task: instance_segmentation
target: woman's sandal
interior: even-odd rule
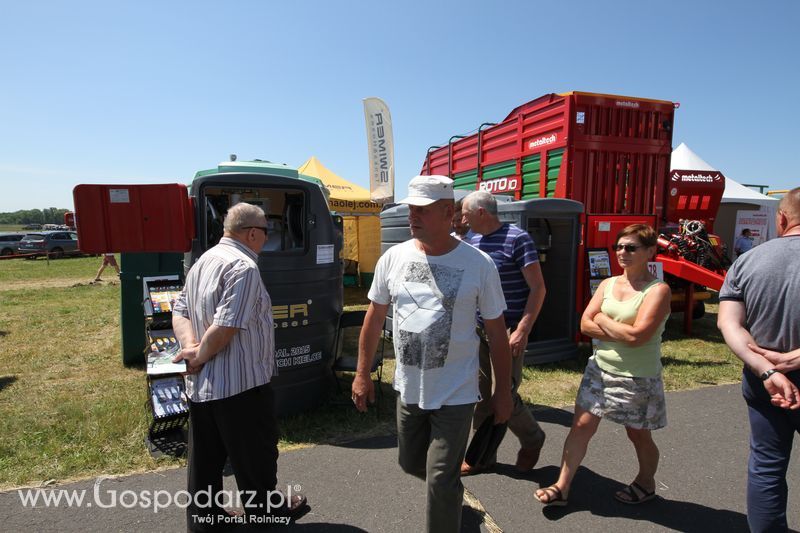
[[[557,486],[554,485],[539,489],[544,492],[541,496],[547,496],[547,502],[534,492],[534,498],[546,507],[560,507],[568,505],[568,500],[564,498],[560,489]]]
[[[651,500],[656,497],[655,491],[647,492],[641,485],[634,481],[628,486],[614,494],[615,499],[623,503],[631,505],[637,505]],[[624,494],[626,496],[620,496]]]

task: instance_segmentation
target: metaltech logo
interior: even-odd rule
[[[678,172],[672,173],[671,179],[672,181],[693,182],[698,182],[711,183],[720,181],[721,177],[720,173],[708,174],[682,174]]]
[[[553,135],[541,137],[537,139],[530,141],[527,148],[532,149],[541,146],[549,145],[555,143],[557,140],[557,134],[551,134]]]
[[[629,101],[616,101],[616,106],[621,107],[638,109],[641,105],[637,102]]]

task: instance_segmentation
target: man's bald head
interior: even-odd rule
[[[792,223],[800,223],[800,187],[796,187],[784,195],[779,204],[779,210],[783,212]]]

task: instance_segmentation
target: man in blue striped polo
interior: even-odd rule
[[[499,272],[507,307],[504,313],[512,357],[512,397],[514,404],[508,427],[520,440],[521,446],[517,456],[516,466],[519,472],[526,472],[536,466],[545,438],[545,434],[517,392],[521,382],[525,350],[530,332],[543,304],[546,290],[535,244],[529,234],[516,226],[499,221],[496,198],[488,192],[476,191],[463,198],[462,213],[473,234],[465,241],[486,253],[492,258]],[[480,346],[480,367],[479,386],[482,399],[476,406],[473,421],[473,429],[477,429],[490,414],[490,405],[488,401],[492,392],[492,368],[488,344],[483,339]],[[462,475],[476,474],[493,467],[496,457],[487,457],[482,464],[470,465],[465,462],[462,466]]]
[[[239,203],[229,209],[224,220],[224,234],[217,245],[205,252],[189,271],[184,289],[174,305],[172,324],[182,349],[174,361],[185,360],[187,365],[186,390],[190,403],[188,467],[188,492],[193,496],[186,511],[188,531],[216,531],[227,527],[224,521],[227,512],[219,503],[231,500],[218,497],[222,490],[222,474],[226,459],[230,460],[246,512],[243,522],[256,522],[265,515],[293,515],[305,505],[305,497],[297,494],[281,498],[277,491],[278,427],[274,412],[274,400],[270,382],[276,370],[271,299],[263,284],[258,266],[259,254],[267,240],[267,220],[261,208],[247,203]]]

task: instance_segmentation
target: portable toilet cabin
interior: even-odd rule
[[[142,261],[125,261],[128,255],[161,255],[165,252],[184,252],[181,271],[172,273],[183,276],[200,256],[219,241],[223,233],[223,221],[228,208],[242,201],[261,206],[267,216],[268,239],[260,254],[258,263],[262,278],[272,301],[278,375],[272,378],[277,414],[284,415],[300,412],[320,404],[328,392],[336,332],[343,307],[342,271],[339,256],[342,244],[341,222],[330,214],[322,189],[312,178],[306,179],[288,166],[256,162],[224,162],[214,169],[197,172],[188,194],[184,185],[78,185],[74,192],[81,248],[90,253],[123,252],[122,292],[123,298],[122,331],[126,331],[126,321],[144,324],[140,314],[132,318],[125,314],[125,299],[138,301],[139,310],[143,299],[141,273],[124,271],[126,265],[137,265]],[[136,332],[141,341],[134,354],[142,362],[145,347],[144,334]],[[130,354],[122,353],[126,364],[135,363]]]
[[[578,264],[578,252],[581,235],[581,218],[584,207],[580,202],[566,199],[533,199],[498,204],[498,214],[501,221],[512,223],[529,233],[536,244],[545,285],[547,290],[543,306],[531,331],[525,354],[527,364],[536,364],[557,361],[577,357],[579,317],[575,309],[574,303],[577,293],[576,281]]]

